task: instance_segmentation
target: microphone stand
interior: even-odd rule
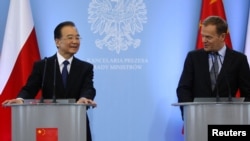
[[[56,86],[56,62],[57,62],[55,58],[54,63],[54,76],[53,89],[53,102],[51,103],[57,103],[56,100],[56,90],[55,92]]]
[[[226,83],[228,87],[228,94],[229,92],[228,97],[228,101],[231,102],[232,100],[231,88],[230,87],[227,75],[225,75]],[[222,67],[222,61],[220,57],[220,55],[218,55],[219,57],[219,61]],[[226,72],[226,74],[227,74],[227,73]]]
[[[44,58],[45,63],[44,61],[44,67],[42,81],[41,88],[42,92],[41,96],[40,103],[44,103],[43,91],[45,78],[47,65],[47,57]]]

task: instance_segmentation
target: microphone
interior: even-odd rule
[[[56,100],[56,89],[55,91],[56,87],[56,67],[57,63],[56,65],[57,62],[55,57],[54,64],[54,74],[53,87],[53,103],[57,103]]]
[[[231,88],[229,84],[228,78],[226,74],[228,73],[225,74],[225,79],[228,89],[228,94],[229,92],[228,97],[228,101],[232,101],[232,97]],[[222,61],[219,55],[219,61],[222,67]]]
[[[217,82],[218,72],[216,73],[213,73],[215,81],[215,82],[214,86],[215,84],[214,88],[216,88],[216,101],[219,102],[220,101],[219,90],[217,84],[218,86]],[[220,58],[219,54],[217,53],[219,52],[210,52],[210,53],[212,57],[212,68],[214,72],[216,72],[215,67],[214,68],[215,62],[216,61],[218,61],[213,58],[215,57],[219,57]],[[219,67],[218,70],[219,72]],[[217,63],[219,62],[216,62]]]
[[[44,93],[43,91],[45,78],[47,65],[47,57],[45,57],[44,60],[44,67],[42,79],[41,88],[42,92],[41,96],[40,103],[44,103],[44,99],[43,94],[44,96],[43,92]]]

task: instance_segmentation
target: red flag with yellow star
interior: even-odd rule
[[[222,0],[202,0],[201,12],[199,24],[199,28],[197,42],[196,48],[198,49],[203,48],[203,46],[202,39],[200,34],[201,26],[201,22],[206,18],[213,15],[222,17],[225,21],[226,19],[227,21],[224,9],[223,2]],[[229,32],[228,31],[228,35],[227,35],[225,40],[226,44],[229,48],[232,48],[232,45]]]
[[[36,141],[58,141],[58,128],[36,128]]]

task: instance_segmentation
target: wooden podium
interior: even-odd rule
[[[188,102],[186,103],[176,103],[171,105],[176,106],[183,106],[184,114],[184,135],[185,141],[207,141],[208,139],[208,125],[245,125],[250,124],[250,103],[248,102]]]
[[[12,141],[36,141],[49,139],[49,141],[86,141],[86,110],[89,105],[72,103],[68,100],[57,100],[57,103],[53,103],[49,100],[45,100],[44,103],[41,103],[37,100],[25,100],[24,104],[14,104],[4,105],[11,107],[12,117]]]

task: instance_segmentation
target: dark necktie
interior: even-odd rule
[[[218,56],[215,52],[213,55],[212,53],[212,66],[210,71],[210,75],[211,81],[212,90],[214,90],[216,84],[216,80],[218,75],[219,67],[217,57]]]
[[[66,87],[67,80],[68,74],[67,66],[69,63],[69,61],[65,60],[63,63],[64,65],[62,71],[62,78],[65,89]]]

